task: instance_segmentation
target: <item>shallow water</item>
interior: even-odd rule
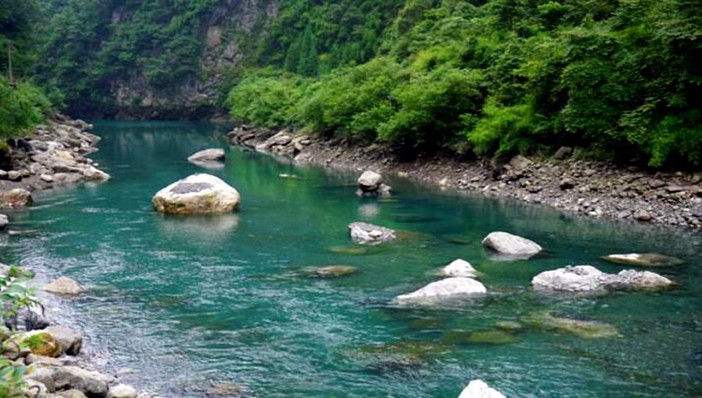
[[[67,275],[94,289],[66,307],[88,338],[87,347],[108,370],[140,369],[123,374],[122,379],[166,397],[203,397],[215,387],[229,397],[237,387],[256,397],[457,397],[465,383],[479,377],[511,397],[702,397],[702,237],[698,234],[606,221],[591,220],[515,203],[427,190],[405,181],[390,181],[397,191],[391,200],[358,199],[354,194],[355,174],[295,167],[262,155],[230,148],[212,126],[195,124],[100,122],[94,131],[103,138],[94,157],[113,178],[107,183],[48,192],[38,196],[32,210],[11,214],[18,230],[38,230],[35,234],[8,237],[0,243],[1,259],[40,269],[45,275]],[[603,254],[651,250],[685,259],[685,265],[657,270],[680,283],[681,289],[661,293],[639,292],[584,298],[547,297],[528,290],[529,280],[540,271],[572,264],[591,264],[610,273],[623,268],[598,259]],[[236,186],[243,198],[238,214],[212,217],[178,217],[155,214],[149,201],[157,190],[200,169],[184,160],[191,152],[213,146],[227,148],[228,159],[223,169],[207,171]],[[468,259],[483,275],[482,280],[491,292],[487,297],[431,308],[398,308],[389,304],[392,298],[435,280],[436,270],[456,258]],[[473,331],[491,331],[497,321],[513,321],[544,310],[615,325],[623,338],[588,339],[530,328],[498,344],[471,342],[459,337]],[[498,262],[480,247],[481,238],[493,230],[504,230],[531,238],[546,248],[545,254],[527,261]],[[351,250],[346,224],[361,220],[409,232],[397,244],[368,250]],[[309,279],[299,275],[302,268],[334,264],[356,266],[360,273],[341,279]],[[281,173],[300,178],[280,178]]]

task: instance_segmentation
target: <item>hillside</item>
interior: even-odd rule
[[[45,85],[62,89],[69,112],[82,116],[134,118],[206,118],[229,106],[234,119],[263,127],[275,128],[291,126],[307,132],[362,141],[382,141],[394,144],[400,153],[410,157],[419,152],[447,151],[464,156],[506,156],[517,152],[551,154],[560,146],[583,146],[591,156],[663,167],[697,167],[702,157],[701,28],[702,5],[694,0],[564,1],[545,2],[505,0],[312,1],[158,0],[143,1],[55,0],[47,8],[46,40],[36,74]]]

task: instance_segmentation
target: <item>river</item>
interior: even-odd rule
[[[103,138],[93,157],[112,178],[108,183],[55,190],[37,195],[31,210],[11,214],[17,228],[37,232],[5,238],[1,246],[4,260],[35,268],[48,277],[66,274],[91,288],[88,293],[64,305],[72,324],[87,335],[86,348],[107,371],[120,372],[123,380],[166,397],[236,396],[238,390],[255,397],[352,397],[455,398],[470,379],[480,378],[510,397],[702,397],[702,235],[624,223],[583,218],[523,204],[430,190],[403,180],[390,180],[396,194],[391,199],[360,199],[354,195],[356,174],[289,165],[264,155],[228,147],[221,131],[205,124],[153,122],[97,122],[94,132]],[[603,254],[654,251],[684,259],[685,265],[657,270],[680,284],[680,288],[669,292],[626,292],[586,298],[549,297],[529,290],[529,281],[539,272],[572,264],[590,264],[610,273],[624,268],[599,260]],[[210,147],[225,147],[228,157],[224,168],[208,171],[238,188],[243,201],[237,214],[208,217],[173,217],[154,213],[150,201],[157,190],[192,173],[206,171],[185,161],[191,153]],[[399,308],[390,304],[393,297],[416,289],[436,279],[436,270],[458,257],[469,261],[484,275],[480,278],[490,292],[486,297],[438,308]],[[590,339],[530,327],[501,341],[484,342],[467,339],[471,332],[494,330],[497,321],[518,321],[529,314],[548,312],[607,323],[619,329],[622,338]],[[494,260],[479,245],[485,235],[500,229],[536,240],[547,250],[529,261],[502,262]],[[401,240],[386,247],[359,250],[350,244],[346,225],[354,221],[365,221],[403,231]],[[301,272],[304,268],[334,264],[356,266],[360,273],[341,279],[310,279]]]

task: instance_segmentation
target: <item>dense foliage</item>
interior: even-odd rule
[[[0,77],[0,138],[10,138],[22,136],[28,134],[33,127],[45,120],[51,109],[51,104],[42,90],[26,79],[26,73],[35,57],[38,40],[34,34],[39,12],[38,2],[34,0],[0,0],[0,72],[4,75]]]
[[[702,70],[698,61],[702,58],[702,4],[693,0],[549,1],[492,0],[487,2],[407,0],[392,22],[373,30],[360,23],[354,27],[384,41],[370,46],[352,61],[364,61],[371,52],[375,56],[357,67],[340,56],[332,56],[336,63],[329,64],[332,23],[302,23],[296,33],[274,31],[267,41],[287,43],[270,62],[282,69],[278,78],[253,71],[230,94],[233,116],[245,122],[264,126],[293,125],[311,132],[390,142],[407,151],[447,149],[464,153],[469,150],[480,155],[510,155],[518,152],[551,151],[562,145],[585,146],[595,153],[625,161],[634,160],[658,167],[665,165],[700,165],[702,160]],[[312,2],[296,1],[306,11],[298,15],[324,15],[329,2],[316,6]],[[314,80],[291,77],[289,72],[312,76],[330,69]],[[305,62],[288,62],[292,50]],[[249,101],[262,96],[281,96],[277,99]],[[307,42],[318,43],[315,50],[306,49]],[[299,42],[291,43],[288,37],[296,37]]]

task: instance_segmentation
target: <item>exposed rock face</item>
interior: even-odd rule
[[[542,247],[532,241],[522,237],[503,232],[492,232],[485,237],[482,242],[483,246],[505,256],[507,258],[511,257],[517,259],[531,257],[539,253],[542,249]]]
[[[72,296],[80,294],[85,290],[79,283],[72,279],[67,277],[60,277],[50,283],[43,286],[41,290],[51,293],[62,295]]]
[[[677,258],[655,253],[630,253],[626,254],[613,254],[601,257],[603,259],[613,263],[646,267],[669,266],[673,266],[683,264],[684,262]]]
[[[201,167],[210,168],[219,168],[223,167],[223,163],[225,159],[225,153],[223,149],[217,148],[213,148],[211,149],[207,149],[197,152],[192,155],[188,157],[188,161],[192,163]]]
[[[153,207],[156,211],[174,214],[189,214],[222,213],[231,212],[237,209],[240,199],[239,193],[233,188],[217,177],[206,174],[195,174],[176,182],[159,191],[152,200]]]
[[[484,294],[488,291],[483,284],[471,278],[453,277],[431,283],[416,291],[396,297],[394,301],[398,304],[431,304],[439,302],[443,300]]]
[[[494,389],[489,387],[486,383],[481,380],[472,380],[468,385],[461,393],[458,398],[506,398],[503,394],[498,391]]]
[[[394,240],[395,238],[395,234],[393,230],[363,222],[355,222],[348,225],[352,241],[357,244],[368,245],[377,245]]]
[[[464,260],[460,259],[456,259],[440,271],[440,275],[444,276],[453,277],[462,277],[475,278],[480,274],[473,267],[470,263]]]
[[[571,266],[541,273],[535,276],[531,282],[534,289],[544,291],[567,292],[593,292],[609,290],[632,290],[663,289],[673,287],[674,283],[667,278],[648,271],[642,271],[625,270],[616,275],[604,273],[592,266],[585,265]]]

